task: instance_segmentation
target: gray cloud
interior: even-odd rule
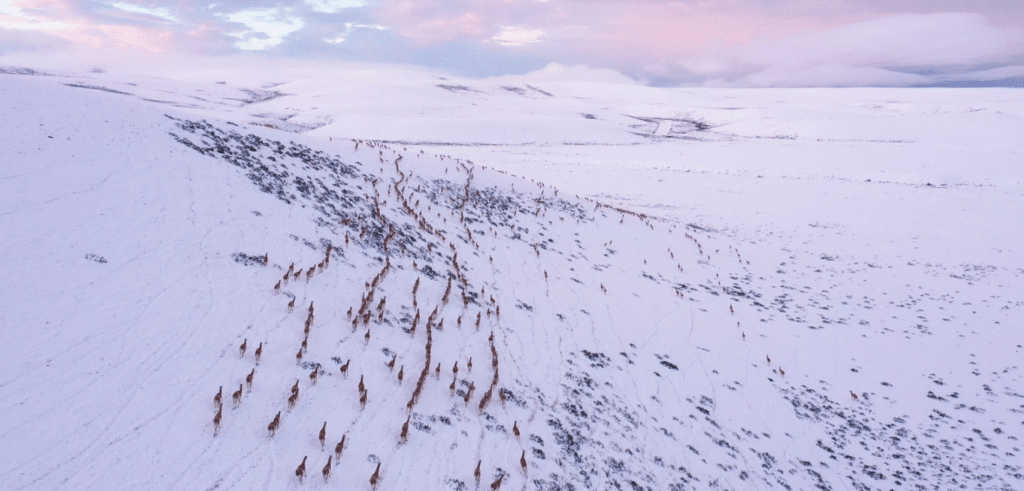
[[[64,39],[40,32],[11,29],[7,29],[0,27],[0,56],[16,53],[28,53],[51,52],[64,48],[70,47],[72,43]]]

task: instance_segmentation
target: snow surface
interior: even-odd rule
[[[384,70],[352,69],[265,84],[242,72],[221,81],[0,69],[0,226],[0,275],[7,280],[0,301],[0,442],[0,481],[5,489],[366,489],[379,463],[381,489],[482,489],[503,475],[501,489],[754,490],[1022,489],[1024,420],[1021,220],[1024,210],[1022,92],[1011,89],[682,90],[641,87],[606,77],[589,81],[540,77],[463,80],[393,67]],[[346,445],[326,484],[320,473],[344,434]],[[222,424],[215,435],[213,396],[223,390]],[[311,302],[314,314],[301,364],[296,363]],[[231,397],[250,372],[255,378],[236,408]],[[407,408],[427,358],[430,362],[420,397]],[[303,274],[274,289],[292,263]],[[367,324],[353,320],[369,293]],[[323,260],[331,244],[330,262],[307,279],[306,271]],[[280,410],[282,426],[272,438],[266,427]],[[297,380],[300,392],[293,410],[286,403]],[[359,378],[368,388],[365,409],[359,404]],[[305,481],[294,473],[307,456]],[[457,361],[456,394],[448,392]],[[494,379],[492,400],[479,408]],[[326,422],[326,447],[317,437]]]

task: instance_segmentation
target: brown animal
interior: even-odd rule
[[[279,293],[281,288],[281,282],[280,280],[275,284],[274,291],[275,289],[275,293]]]
[[[365,387],[363,379],[363,378],[362,374],[358,385],[358,389],[360,393],[361,393],[365,392]]]
[[[348,368],[349,368],[350,358],[345,364],[341,366],[340,370],[342,376],[347,378]]]
[[[450,390],[450,395],[454,395],[454,394],[456,387],[456,382],[457,378],[453,376],[453,380],[449,388]]]
[[[240,404],[242,396],[242,389],[243,385],[241,383],[239,389],[239,390],[233,393],[233,403],[236,408],[239,404]]]
[[[246,384],[249,391],[251,392],[251,388],[255,369],[253,368],[251,372],[246,377]]]
[[[852,391],[850,391],[851,396],[853,400],[857,400],[860,398]]]
[[[438,363],[436,368],[435,371],[435,375],[437,379],[439,379],[441,367],[440,363]]]
[[[325,482],[327,482],[329,476],[331,471],[331,457],[330,455],[327,463],[323,468],[322,472],[324,479]]]
[[[312,384],[315,385],[317,381],[318,375],[318,370],[319,369],[315,368],[310,372],[309,377],[310,379]]]
[[[326,420],[319,434],[319,440],[322,446],[322,449],[325,445],[326,431]]]
[[[522,453],[520,461],[521,466],[524,473],[527,473],[527,462],[525,458],[525,449]]]
[[[295,356],[297,365],[301,363],[303,352],[302,348],[300,346],[300,349]]]
[[[398,374],[398,380],[399,384],[401,384],[404,376],[404,364],[400,369],[399,373]]]
[[[504,391],[503,390],[499,390],[499,398],[503,406],[505,405],[507,399]]]
[[[293,297],[291,301],[288,304],[288,311],[291,312],[294,308],[295,302],[295,298]]]
[[[294,393],[290,396],[289,397],[287,401],[289,411],[292,407],[293,409],[295,405],[297,400],[298,394],[296,393],[298,392]]]
[[[489,403],[492,394],[492,390],[490,387],[484,394],[481,399],[478,408],[481,413],[483,412],[485,408]]]
[[[311,315],[313,313],[314,309],[314,302],[311,301],[310,305],[308,309],[308,311]]]
[[[296,476],[299,478],[300,482],[301,483],[305,475],[305,465],[307,457],[305,455],[302,462],[299,466],[298,466],[295,472]]]
[[[378,463],[375,471],[369,480],[372,489],[376,489],[378,483],[380,478],[379,473],[380,467],[380,463]]]
[[[474,476],[477,483],[478,485],[480,480],[481,474],[481,468],[482,460],[478,460],[478,464],[475,469],[474,472]]]
[[[452,370],[454,375],[457,375],[458,371],[458,362],[456,361],[453,366],[453,368]]]
[[[299,380],[297,379],[295,384],[292,386],[291,390],[292,394],[296,394],[297,395],[299,391]]]
[[[245,339],[239,348],[240,358],[244,356],[247,346],[247,339]]]
[[[276,432],[278,425],[279,424],[275,422],[277,421],[272,421],[268,426],[267,428],[271,438],[272,437],[276,434]]]
[[[221,423],[222,413],[222,407],[219,407],[217,412],[214,417],[213,421],[214,429],[214,436],[218,435],[218,431]]]
[[[301,342],[300,349],[303,353],[304,352],[308,351],[308,343],[307,339],[305,339]]]
[[[262,342],[261,342],[255,352],[255,360],[258,364],[260,362],[262,354]]]
[[[472,361],[472,357],[470,357],[467,364],[467,369],[471,374],[472,366],[473,366]]]
[[[367,398],[368,393],[365,391],[361,393],[360,401],[361,409],[365,409]]]
[[[504,475],[501,475],[497,480],[492,483],[490,487],[492,491],[496,491],[499,490],[503,479]]]
[[[268,426],[267,428],[272,438],[276,433],[276,431],[279,426],[280,422],[280,410],[275,417]]]
[[[218,392],[215,396],[213,400],[214,400],[214,404],[219,407],[222,406],[222,387],[221,385]]]
[[[518,439],[520,438],[520,430],[518,429],[517,422],[514,422],[514,425],[512,430],[515,437]]]
[[[410,416],[406,418],[408,419],[405,423],[403,423],[400,436],[400,441],[401,443],[405,443],[407,441],[408,429],[411,416]]]
[[[393,368],[396,361],[397,355],[393,355],[393,357],[392,359],[387,365],[389,369],[389,371],[393,371]]]
[[[785,371],[781,368],[779,368],[779,370],[780,376],[784,377],[785,375]]]
[[[340,460],[344,448],[346,436],[344,434],[340,442],[336,445],[335,450],[335,459]]]
[[[370,331],[368,328],[367,331],[364,337],[365,341],[365,344],[369,344],[368,343],[370,339]]]
[[[771,362],[771,361],[770,357],[766,355],[766,359],[768,364],[772,363]]]

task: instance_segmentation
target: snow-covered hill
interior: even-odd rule
[[[249,86],[245,80],[192,82],[103,74],[50,74],[5,68],[0,76],[0,211],[3,293],[0,299],[0,442],[0,479],[6,489],[365,489],[378,469],[378,489],[612,489],[859,489],[1019,489],[1024,487],[1024,360],[1021,149],[1016,140],[1024,110],[1018,90],[685,91],[557,79],[442,80],[428,73],[393,69]]]

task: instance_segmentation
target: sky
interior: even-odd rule
[[[0,64],[52,63],[91,64],[98,68],[141,69],[174,60],[231,63],[235,60],[300,63],[310,66],[333,66],[352,61],[409,64],[477,77],[528,73],[553,63],[614,70],[643,84],[670,86],[759,87],[982,85],[1020,85],[1024,80],[1024,3],[1019,0],[732,0],[710,1],[626,0],[279,0],[231,1],[157,0],[105,1],[73,0],[0,0]]]

